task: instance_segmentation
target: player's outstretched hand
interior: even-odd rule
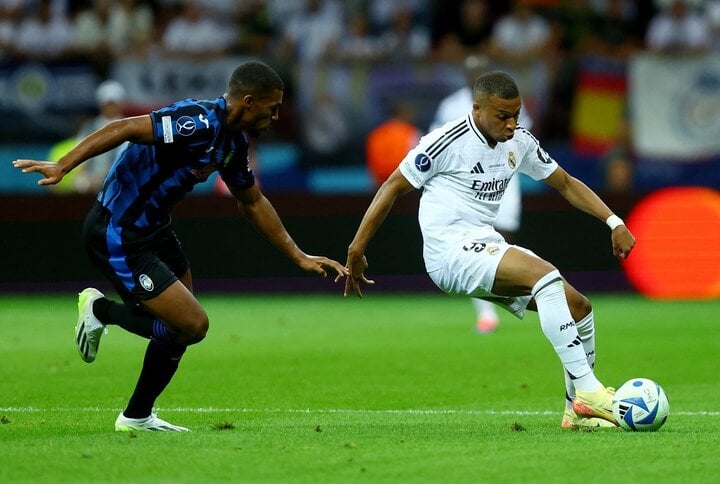
[[[298,265],[304,270],[315,273],[323,277],[327,276],[326,270],[334,270],[337,274],[335,280],[336,282],[343,277],[347,276],[349,272],[343,265],[336,261],[323,256],[317,256],[307,255]]]
[[[629,255],[636,243],[636,239],[625,225],[620,225],[613,230],[612,229],[611,237],[613,249],[613,254],[620,259],[625,259]]]
[[[366,278],[364,273],[368,266],[367,260],[365,256],[357,258],[349,255],[346,264],[349,274],[345,282],[344,296],[348,296],[353,291],[358,297],[362,298],[361,282],[370,285],[374,284],[374,281]]]
[[[38,182],[39,185],[53,185],[58,183],[63,179],[64,174],[56,163],[52,162],[21,159],[13,160],[13,167],[21,169],[23,173],[32,173],[37,172],[44,176]]]

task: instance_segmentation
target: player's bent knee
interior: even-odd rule
[[[571,288],[566,294],[569,308],[574,319],[578,321],[588,315],[592,311],[592,306],[588,298],[573,288]]]
[[[193,342],[192,344],[198,343],[204,339],[206,335],[209,328],[209,321],[207,315],[204,315],[204,317],[198,320],[194,326],[192,336]]]
[[[183,325],[183,329],[178,338],[181,343],[188,346],[198,343],[204,339],[207,333],[209,326],[209,322],[207,314],[203,313],[199,314],[189,320]]]

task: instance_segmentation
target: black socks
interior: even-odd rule
[[[144,418],[150,415],[156,399],[169,383],[177,369],[181,358],[186,349],[185,346],[165,344],[161,345],[152,339],[148,345],[145,356],[142,369],[135,389],[123,414],[129,418]]]
[[[117,303],[106,298],[99,298],[93,304],[93,312],[98,319],[104,324],[112,324],[117,325],[130,332],[148,339],[153,336],[153,328],[155,317],[137,305],[121,304]]]

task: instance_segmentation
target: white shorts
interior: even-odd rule
[[[482,237],[474,237],[470,235],[452,244],[445,255],[443,265],[438,269],[428,274],[435,284],[446,293],[453,295],[461,295],[488,300],[505,308],[522,320],[528,304],[532,298],[532,295],[512,297],[502,296],[491,293],[493,287],[498,266],[506,251],[511,247],[522,251],[530,255],[537,257],[532,251],[515,245],[508,244],[500,234]]]

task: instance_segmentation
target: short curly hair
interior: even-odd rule
[[[228,84],[228,94],[233,97],[240,97],[246,94],[251,94],[259,97],[270,96],[274,90],[284,90],[284,84],[282,80],[275,70],[263,63],[258,61],[249,61],[239,66],[233,71]]]
[[[496,96],[502,99],[513,99],[520,96],[519,90],[515,81],[509,74],[501,71],[490,71],[479,76],[474,83],[473,94],[474,100],[478,101],[492,96]]]

